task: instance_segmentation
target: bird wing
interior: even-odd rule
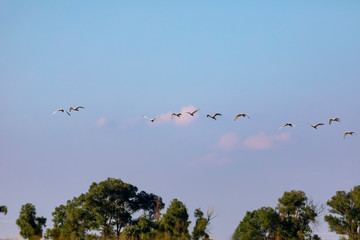
[[[173,116],[177,114],[173,113],[172,112],[171,119],[173,119]]]
[[[198,109],[194,111],[191,113],[194,114],[200,110],[201,109]]]
[[[329,124],[330,126],[333,120],[334,122],[334,119],[329,119]]]
[[[69,111],[71,112],[72,110],[76,110],[72,107],[70,107]]]
[[[222,114],[218,113],[217,112],[214,116],[214,117],[218,116],[222,116]]]
[[[57,110],[52,113],[52,115],[53,115],[60,111],[60,109]]]
[[[346,132],[344,135],[344,139],[345,139],[347,134],[349,134],[349,132]]]
[[[77,108],[76,106],[76,110],[80,109],[78,108],[86,109],[82,106],[78,106]]]
[[[152,119],[146,116],[142,115],[142,117],[150,120]]]
[[[236,121],[240,116],[240,114],[239,114],[235,117],[234,121]]]
[[[319,126],[324,125],[324,123],[319,123],[315,125],[317,126],[315,127]]]
[[[70,113],[65,110],[66,113],[70,116],[71,116]]]
[[[154,118],[151,120],[153,121],[159,117],[161,115],[159,115]]]

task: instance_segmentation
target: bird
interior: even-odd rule
[[[185,112],[192,116],[195,116],[193,115],[201,109],[198,109],[192,112]]]
[[[247,114],[243,113],[241,113],[237,115],[236,116],[234,120],[235,121],[240,117],[247,117],[249,119],[250,118]]]
[[[310,123],[308,123],[310,126],[316,129],[317,129],[318,126],[324,125],[324,123],[318,123],[315,125],[314,125]]]
[[[330,126],[333,121],[340,122],[340,119],[338,118],[332,118],[330,119],[329,120],[329,124]]]
[[[172,120],[174,116],[180,117],[182,114],[183,113],[172,113],[171,118]]]
[[[287,123],[285,124],[278,129],[280,129],[287,126],[294,127],[295,127],[297,126],[291,123]]]
[[[63,109],[59,109],[55,111],[51,114],[53,115],[57,113],[58,112],[65,112],[70,116],[71,116],[70,113]]]
[[[75,108],[71,107],[70,107],[69,111],[71,112],[72,110],[77,111],[79,111],[80,108],[85,109],[83,106],[79,106]]]
[[[146,116],[142,115],[142,117],[148,119],[152,122],[153,122],[161,115],[158,115],[158,116],[154,118],[150,118]]]
[[[212,117],[210,114],[207,114],[207,117],[209,117],[215,120],[216,120],[216,116],[221,116],[223,115],[219,113],[215,113]]]
[[[344,135],[344,140],[346,137],[346,135],[351,135],[355,134],[356,136],[355,132],[351,131],[347,131]]]

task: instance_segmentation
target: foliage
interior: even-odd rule
[[[210,222],[213,218],[213,210],[209,211],[207,211],[207,217],[205,218],[203,213],[200,208],[196,209],[195,208],[194,217],[195,215],[196,222],[192,232],[192,239],[197,240],[199,239],[208,240],[210,239],[209,234],[208,227],[210,223]]]
[[[2,214],[6,215],[8,211],[7,206],[3,205],[1,206],[0,207],[0,213],[4,213]]]
[[[316,206],[311,200],[310,202],[303,191],[293,191],[289,192],[285,192],[283,196],[277,201],[279,202],[276,208],[264,207],[252,212],[247,212],[244,218],[240,223],[233,236],[233,240],[267,239],[270,240],[294,240],[319,239],[318,235],[312,235],[311,224],[316,224],[316,218],[323,208]]]
[[[36,210],[34,205],[30,203],[26,203],[28,204],[23,205],[21,209],[19,217],[16,222],[20,229],[20,234],[23,238],[31,240],[39,239],[42,237],[43,229],[46,225],[46,218],[42,217],[36,217]]]
[[[339,191],[326,203],[330,207],[329,212],[333,214],[325,215],[325,220],[329,225],[330,230],[339,234],[347,235],[349,240],[356,240],[360,239],[360,185],[356,186],[347,193],[344,191]]]
[[[248,211],[243,219],[240,223],[235,232],[233,236],[233,240],[239,240],[266,239],[276,239],[278,229],[280,225],[280,220],[279,215],[273,208],[269,207],[263,207],[259,209],[251,212]]]

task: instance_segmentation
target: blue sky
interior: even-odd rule
[[[114,177],[135,185],[140,189],[162,196],[167,206],[173,197],[185,202],[191,216],[195,209],[213,207],[218,216],[213,222],[211,232],[214,239],[229,239],[245,212],[264,206],[274,206],[285,190],[304,190],[315,202],[324,203],[339,190],[349,190],[360,183],[359,136],[349,136],[345,141],[342,134],[349,130],[359,132],[360,47],[360,3],[355,1],[106,1],[75,2],[71,1],[0,1],[0,203],[9,206],[8,216],[0,215],[0,237],[16,236],[18,231],[14,224],[22,204],[30,202],[36,206],[38,214],[48,218],[48,226],[52,225],[51,214],[55,207],[80,194],[86,192],[91,183]],[[170,121],[169,113],[201,108],[196,118]],[[83,105],[86,109],[68,116],[60,113],[52,115],[55,109]],[[342,122],[313,129],[306,123],[328,122],[329,117],[340,117]],[[249,114],[251,118],[233,122],[235,115],[242,112]],[[153,117],[161,114],[160,120],[152,124],[141,115]],[[205,117],[216,112],[224,114],[216,121]],[[287,122],[293,122],[298,127],[277,129]],[[321,223],[317,231],[327,233],[327,224]],[[331,235],[322,235],[326,239],[338,239]]]

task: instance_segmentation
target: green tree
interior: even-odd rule
[[[338,234],[347,235],[349,240],[359,240],[360,238],[360,185],[356,186],[347,193],[344,191],[339,191],[330,199],[332,200],[327,201],[327,205],[330,207],[329,211],[331,214],[325,216],[325,220],[329,225],[330,231],[335,232]]]
[[[190,221],[188,221],[189,216],[187,210],[186,206],[180,201],[176,199],[173,199],[170,204],[162,218],[161,223],[162,227],[166,234],[167,235],[169,235],[171,239],[190,239],[190,235],[188,231],[188,226],[189,228]]]
[[[30,203],[26,203],[28,204],[23,205],[21,209],[19,217],[16,222],[20,229],[20,234],[23,238],[31,240],[36,240],[41,238],[42,237],[43,229],[46,225],[46,218],[42,217],[36,217],[36,210],[34,205]]]
[[[83,208],[84,200],[84,196],[83,194],[78,197],[68,201],[66,205],[61,205],[55,208],[55,211],[52,213],[53,217],[53,229],[47,230],[46,237],[51,238],[55,240],[68,239],[74,239],[81,240],[86,239],[86,233],[93,229],[97,227],[94,217],[91,212]]]
[[[148,194],[144,192],[137,194],[138,188],[130,184],[124,182],[120,179],[108,178],[108,179],[99,183],[93,183],[90,187],[88,192],[84,196],[85,202],[84,207],[93,213],[99,229],[101,232],[104,239],[114,236],[119,239],[121,231],[125,226],[130,224],[134,213],[142,209],[146,215],[153,219],[159,205],[159,198],[160,200],[160,210],[164,205],[160,197],[153,194]]]
[[[323,209],[322,207],[319,207],[312,202],[314,201],[308,200],[306,194],[302,191],[297,191],[293,190],[290,192],[285,192],[283,196],[278,200],[279,202],[277,208],[281,221],[281,225],[280,234],[283,239],[310,239],[317,238],[317,236],[312,236],[311,224],[316,224],[316,218]]]
[[[233,240],[251,240],[255,239],[272,240],[276,239],[278,230],[280,223],[280,219],[278,214],[273,208],[269,207],[263,207],[259,209],[252,212],[248,211],[243,219],[240,223],[236,230],[233,236]]]
[[[213,210],[209,211],[207,211],[207,217],[204,217],[204,213],[202,212],[200,208],[196,209],[195,209],[194,215],[196,220],[196,222],[192,232],[192,239],[197,240],[199,239],[208,240],[210,239],[208,231],[208,227],[210,223],[213,218]]]
[[[279,202],[276,209],[270,208],[268,207],[259,209],[252,212],[247,212],[245,217],[240,223],[233,236],[234,240],[262,239],[291,240],[320,239],[317,235],[312,234],[311,224],[316,224],[316,218],[323,209],[323,208],[316,205],[306,197],[305,193],[301,191],[293,191],[289,192],[285,192],[283,196],[277,201]]]
[[[6,215],[8,211],[7,206],[3,205],[1,206],[0,207],[0,213],[4,213],[2,214]]]

